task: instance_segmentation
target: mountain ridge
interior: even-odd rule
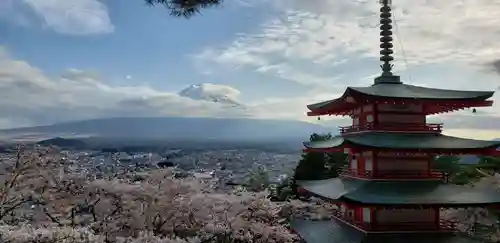
[[[16,128],[0,130],[0,135],[31,134],[44,134],[48,137],[62,136],[66,134],[73,136],[120,137],[127,138],[136,138],[140,139],[144,138],[182,140],[198,139],[209,140],[253,140],[284,139],[296,139],[307,140],[310,134],[316,132],[321,133],[331,131],[326,127],[316,124],[306,122],[290,120],[272,120],[241,118],[216,118],[194,117],[116,117],[114,118],[104,118],[60,123],[52,125]]]

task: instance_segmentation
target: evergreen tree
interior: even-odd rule
[[[446,182],[461,185],[471,184],[476,182],[485,176],[491,174],[500,172],[500,159],[492,157],[479,157],[479,162],[476,164],[460,164],[460,157],[454,156],[436,156],[432,164],[432,169],[445,173],[446,177]]]
[[[279,183],[271,184],[268,189],[270,194],[269,197],[272,201],[286,201],[295,198],[295,194],[293,189],[295,181],[294,182],[293,177],[287,177],[285,178],[281,178],[283,179],[278,182]]]
[[[348,155],[342,152],[333,152],[331,153],[327,153],[326,157],[325,168],[325,177],[328,178],[334,178],[339,176],[341,172],[341,169],[348,166]]]
[[[320,180],[330,178],[334,178],[339,176],[341,168],[347,164],[347,155],[343,153],[332,153],[310,152],[304,152],[300,161],[298,165],[295,169],[294,175],[291,179],[292,191],[296,194],[297,190],[297,186],[295,182],[298,180]],[[328,140],[334,137],[330,134],[319,134],[315,133],[310,136],[310,141],[323,141]]]
[[[218,6],[222,4],[223,0],[144,0],[147,4],[153,6],[160,5],[165,7],[170,10],[170,15],[177,17],[183,17],[188,18],[200,13],[202,9]]]
[[[450,180],[454,178],[461,171],[461,167],[459,163],[460,158],[456,156],[435,156],[431,164],[431,169],[434,170],[444,173],[446,183],[447,182],[451,182]]]
[[[480,158],[479,156],[479,163],[475,166],[479,169],[481,169],[488,172],[495,173],[500,173],[500,158],[498,157],[481,156]]]
[[[294,177],[295,180],[313,180],[324,179],[326,167],[325,168],[327,157],[325,153],[317,152],[304,152],[300,161],[298,165],[295,170]],[[317,134],[315,133],[310,136],[310,142],[317,141],[322,141],[327,140],[332,138],[332,134]]]

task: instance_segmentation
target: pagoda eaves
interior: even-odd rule
[[[436,232],[424,233],[420,232],[416,233],[410,230],[402,233],[383,232],[372,233],[365,231],[360,228],[352,228],[345,223],[337,219],[317,221],[311,221],[298,219],[291,222],[291,227],[308,243],[483,243],[482,241],[455,235],[449,232]],[[406,228],[411,229],[419,225],[408,224]]]
[[[297,181],[298,186],[310,194],[332,202],[343,202],[348,201],[352,203],[359,203],[365,206],[377,206],[393,208],[395,204],[400,208],[408,207],[410,208],[419,207],[417,208],[436,206],[453,208],[457,207],[497,205],[500,200],[500,195],[494,189],[486,190],[479,190],[472,188],[450,184],[446,184],[441,181],[396,180],[388,181],[361,180],[345,178],[334,178],[330,179],[313,181]]]
[[[419,113],[428,115],[432,114],[443,113],[466,108],[491,106],[494,102],[487,100],[494,95],[494,91],[468,91],[450,90],[429,88],[398,83],[380,83],[367,87],[348,87],[342,96],[339,98],[309,105],[307,106],[309,110],[308,116],[331,115],[352,115],[353,110],[366,105],[380,104],[415,105],[423,105],[422,109]]]
[[[307,152],[343,152],[347,149],[353,150],[352,152],[356,152],[355,150],[361,150],[378,152],[389,151],[396,151],[400,153],[406,153],[415,154],[417,153],[430,155],[441,154],[487,154],[496,155],[498,146],[500,148],[500,141],[496,141],[476,140],[430,133],[413,133],[379,132],[364,132],[360,133],[353,133],[337,136],[325,141],[307,142],[303,142]]]

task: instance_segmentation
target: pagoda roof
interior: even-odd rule
[[[351,110],[357,107],[362,103],[378,102],[377,99],[382,102],[388,102],[392,101],[397,102],[409,103],[422,102],[432,102],[432,104],[439,104],[438,108],[431,106],[427,107],[423,112],[427,114],[434,114],[444,112],[448,112],[465,108],[491,106],[492,101],[486,101],[494,95],[494,91],[474,91],[454,90],[429,88],[399,83],[379,83],[366,87],[348,87],[340,98],[324,101],[306,106],[311,111],[307,113],[310,116],[333,114],[340,115],[348,115]]]
[[[402,243],[400,242],[409,243],[479,243],[479,241],[457,235],[453,233],[427,233],[423,232],[407,233],[367,233],[356,229],[334,219],[330,220],[318,220],[316,221],[300,219],[295,219],[290,223],[291,227],[302,239],[308,243]]]
[[[421,99],[444,100],[482,99],[483,100],[492,97],[494,93],[493,91],[468,91],[458,90],[440,89],[417,86],[400,83],[380,83],[365,87],[348,87],[348,89],[367,95],[381,97],[401,99],[414,99],[416,98]]]
[[[346,178],[332,178],[332,179],[309,181],[297,181],[298,186],[317,196],[327,199],[334,200],[349,200],[365,204],[378,205],[437,205],[448,206],[483,205],[496,204],[500,203],[500,192],[490,189],[479,189],[449,184],[445,184],[439,181],[380,181],[358,180]]]
[[[494,91],[468,91],[458,90],[440,89],[417,86],[400,83],[379,83],[370,86],[362,87],[348,87],[342,96],[342,98],[352,94],[353,95],[359,94],[367,96],[372,96],[393,99],[416,99],[439,100],[484,100],[493,96]],[[308,108],[312,110],[321,108],[336,101],[341,100],[340,98],[308,105]]]
[[[368,132],[360,132],[333,137],[332,139],[322,141],[304,142],[304,146],[309,149],[316,149],[320,150],[341,147],[345,145],[350,145],[375,148],[380,148],[408,150],[417,149],[438,149],[453,150],[474,149],[495,148],[500,146],[500,141],[475,140],[437,134],[413,133],[400,133]]]

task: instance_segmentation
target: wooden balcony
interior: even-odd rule
[[[366,171],[358,170],[347,168],[343,168],[341,171],[341,175],[356,178],[370,179],[379,180],[413,180],[417,179],[424,180],[444,180],[445,178],[444,173],[437,171],[423,171],[401,170],[379,171],[375,172],[371,171]]]
[[[441,133],[443,125],[442,123],[436,124],[429,123],[425,124],[414,124],[392,123],[384,123],[375,125],[374,123],[365,123],[367,124],[338,127],[341,134],[348,133],[366,131],[378,131],[401,132],[414,132],[437,133]]]
[[[369,223],[356,220],[352,217],[348,217],[344,214],[337,210],[334,210],[333,213],[335,218],[343,222],[368,231],[377,232],[410,232],[408,231],[416,232],[453,232],[457,230],[458,222],[457,220],[449,219],[439,219],[439,223],[433,222],[413,222],[409,221],[401,222],[373,222]]]

